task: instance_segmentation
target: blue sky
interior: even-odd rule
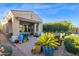
[[[2,3],[2,5],[0,2],[0,20],[4,19],[2,18],[6,16],[9,10],[14,10],[12,9],[17,10],[29,10],[34,11],[40,18],[41,16],[41,18],[43,21],[43,23],[50,22],[58,21],[63,20],[67,20],[71,21],[74,25],[78,25],[79,27],[79,4],[75,3],[74,4],[72,3],[68,4],[64,3],[63,4],[59,3],[55,4],[57,3],[40,3],[42,4],[38,3],[37,4],[31,3],[27,4],[29,3],[26,4],[18,3],[11,4],[13,3],[5,3],[7,4]]]

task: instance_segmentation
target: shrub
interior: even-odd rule
[[[8,45],[4,45],[4,51],[5,49],[4,54],[6,56],[11,56],[12,54],[12,47]]]
[[[70,36],[66,36],[64,42],[65,47],[68,52],[79,55],[79,36],[75,35],[68,35]]]
[[[23,39],[22,42],[22,43],[26,43],[27,41],[27,39]]]
[[[36,54],[41,52],[41,49],[39,45],[35,45],[35,47],[34,45],[31,51],[33,54]]]

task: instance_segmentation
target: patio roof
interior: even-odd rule
[[[23,18],[23,21],[36,22],[42,22],[42,21],[39,16],[35,13],[31,11],[26,11],[28,10],[24,11],[26,10],[11,10],[11,11],[15,17],[18,17],[21,21]],[[27,19],[27,16],[24,15],[30,15],[30,17],[33,19]],[[34,19],[31,17],[36,17],[36,19]]]
[[[21,17],[16,17],[17,20],[25,21],[35,23],[41,23],[41,21],[38,21],[25,18]]]

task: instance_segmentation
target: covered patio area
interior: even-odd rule
[[[42,21],[41,20],[34,12],[30,11],[16,10],[11,10],[5,18],[4,20],[7,22],[4,23],[3,21],[3,31],[5,34],[9,33],[7,34],[12,33],[13,36],[18,36],[19,32],[21,31],[27,33],[33,34],[37,32],[40,32],[41,34],[42,30]]]

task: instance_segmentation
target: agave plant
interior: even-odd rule
[[[45,33],[43,34],[39,37],[37,39],[36,43],[39,45],[41,45],[49,47],[55,47],[59,45],[60,44],[56,41],[58,40],[53,37],[56,35],[49,33]]]

